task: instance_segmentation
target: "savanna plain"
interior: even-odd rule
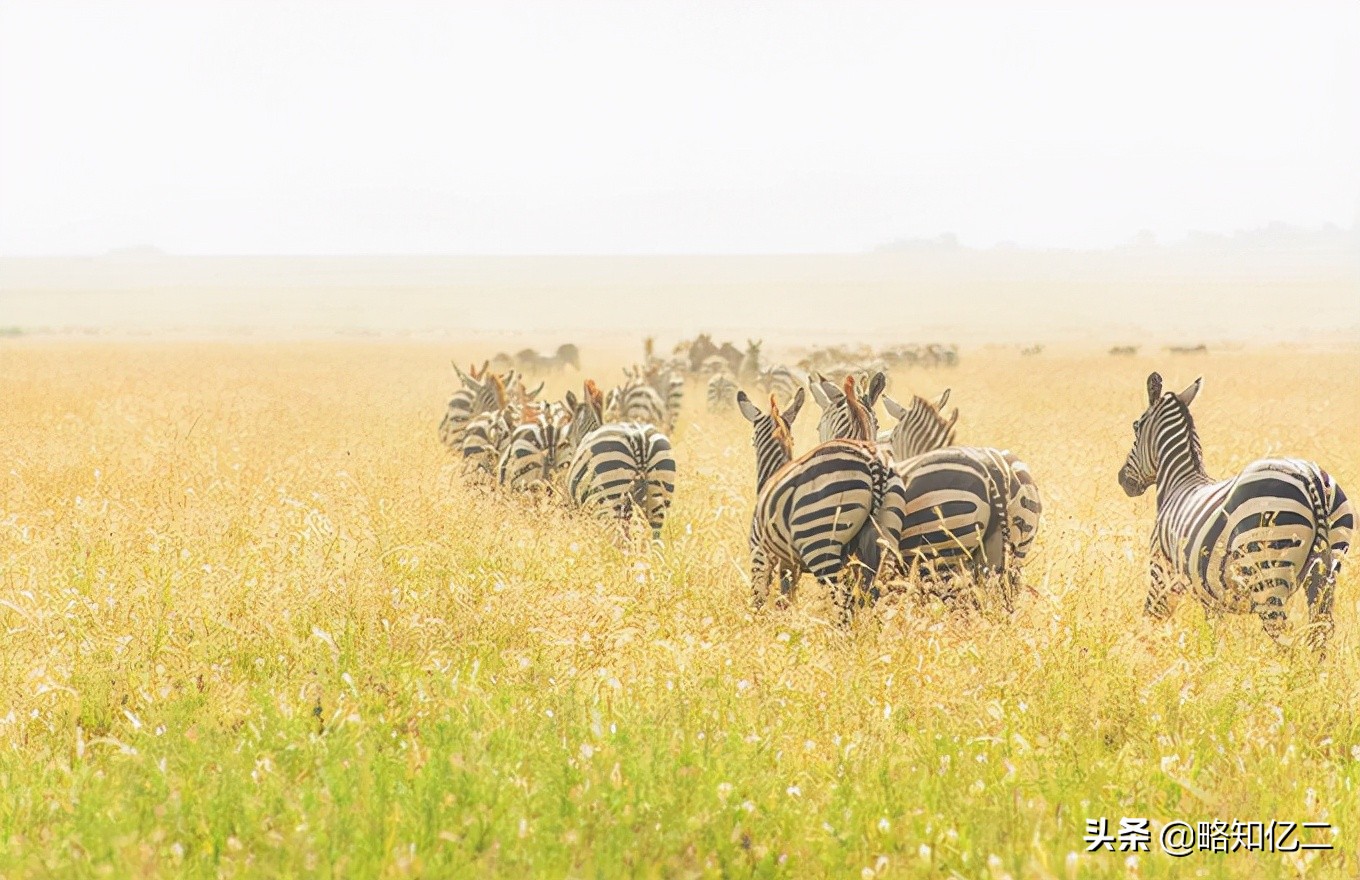
[[[547,499],[531,499],[465,481],[435,430],[455,378],[448,360],[481,361],[485,346],[384,341],[91,342],[0,339],[0,876],[334,877],[1360,877],[1360,557],[1353,555],[1337,586],[1336,632],[1325,660],[1274,646],[1250,616],[1209,620],[1192,600],[1164,625],[1142,618],[1153,497],[1127,499],[1115,482],[1154,368],[1175,388],[1206,376],[1195,410],[1210,472],[1221,477],[1268,453],[1315,458],[1360,497],[1360,407],[1355,352],[1262,347],[1179,357],[1054,348],[1024,359],[1013,349],[964,348],[957,369],[895,372],[889,394],[954,392],[962,442],[1012,448],[1029,463],[1045,499],[1044,521],[1015,612],[960,612],[896,593],[840,630],[822,591],[807,577],[791,609],[751,612],[745,537],[756,488],[749,427],[733,406],[711,414],[693,382],[676,432],[677,496],[659,542],[620,545],[606,528]],[[1172,819],[1322,822],[1332,851],[1162,855],[1156,832]],[[1153,853],[1084,852],[1087,819],[1149,818]],[[585,369],[548,378],[548,397],[590,378],[612,384],[642,352],[595,348],[581,338]],[[800,451],[815,442],[814,417],[794,425]]]

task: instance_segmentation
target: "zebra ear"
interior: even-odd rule
[[[935,403],[934,406],[937,411],[942,411],[949,399],[951,391],[951,388],[946,388]]]
[[[894,400],[885,394],[882,399],[886,410],[890,416],[900,421],[907,415],[907,410]]]
[[[879,371],[874,374],[870,380],[867,391],[867,393],[861,395],[862,402],[868,407],[872,408],[886,387],[886,378],[883,372]]]
[[[461,369],[456,362],[452,362],[452,366],[460,380],[466,385],[470,387],[475,387],[473,380],[465,373]]]
[[[1184,406],[1189,407],[1201,389],[1203,381],[1203,376],[1198,378],[1182,392],[1176,395],[1178,399]]]
[[[578,406],[578,400],[572,391],[568,390],[564,397],[565,402],[570,411],[574,413]]]
[[[1148,401],[1149,405],[1155,404],[1161,396],[1163,381],[1161,376],[1158,372],[1153,372],[1148,376],[1147,383]]]
[[[749,398],[743,390],[738,390],[736,397],[738,406],[744,417],[749,421],[756,423],[763,415],[761,412]]]
[[[818,376],[809,382],[809,387],[812,393],[812,397],[822,409],[826,409],[832,404],[824,387],[825,380]]]
[[[788,425],[792,425],[805,401],[806,396],[803,389],[799,387],[790,404],[781,414]]]

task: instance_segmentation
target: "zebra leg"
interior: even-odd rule
[[[1168,619],[1173,613],[1185,591],[1184,585],[1180,584],[1171,567],[1170,560],[1155,552],[1149,564],[1150,587],[1145,602],[1145,615],[1159,621]]]
[[[794,597],[798,575],[796,571],[780,566],[777,572],[780,593],[776,600],[776,607],[783,609],[788,608]]]
[[[1231,566],[1236,584],[1247,588],[1250,598],[1250,610],[1260,617],[1264,631],[1281,647],[1290,647],[1292,639],[1287,638],[1288,620],[1285,603],[1294,585],[1291,581],[1271,576],[1272,570],[1262,569],[1252,564],[1234,560],[1235,564]]]
[[[1330,552],[1324,557],[1316,560],[1306,576],[1305,592],[1308,604],[1309,622],[1305,639],[1309,647],[1321,656],[1333,632],[1332,607],[1334,599],[1337,562]]]
[[[768,598],[772,573],[770,563],[764,552],[758,548],[752,551],[752,573],[753,607],[758,612],[763,608]]]

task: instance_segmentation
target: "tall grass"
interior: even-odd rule
[[[1162,362],[1097,355],[976,353],[955,371],[900,373],[890,394],[954,387],[963,441],[1010,446],[1030,463],[1045,495],[1045,522],[1015,616],[963,616],[894,596],[841,632],[819,587],[806,578],[791,610],[750,613],[745,540],[755,472],[746,423],[734,412],[709,416],[696,389],[676,434],[677,496],[659,548],[618,548],[603,528],[560,508],[462,482],[434,431],[452,381],[446,349],[410,344],[81,345],[18,341],[0,350],[0,627],[0,876],[414,876],[1355,877],[1360,871],[1360,583],[1351,569],[1338,588],[1336,636],[1326,663],[1275,648],[1250,617],[1207,621],[1192,601],[1167,625],[1141,619],[1151,499],[1127,500],[1115,482],[1152,367],[1178,387],[1203,371],[1207,384],[1195,407],[1211,472],[1224,473],[1268,452],[1313,456],[1360,496],[1360,405],[1353,354],[1247,352]],[[1191,855],[1084,853],[1087,818],[1205,819],[1320,821],[1336,827],[1330,853]],[[587,364],[603,380],[624,361],[618,357]],[[807,449],[814,418],[795,427]]]

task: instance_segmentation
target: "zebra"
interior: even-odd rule
[[[830,382],[819,377],[810,380],[809,386],[813,397],[823,411],[818,424],[818,435],[821,442],[839,438],[877,443],[878,421],[874,406],[884,389],[886,379],[883,373],[879,372],[873,375],[862,395],[856,390],[856,380],[850,376],[845,377],[842,388],[838,388]]]
[[[883,397],[885,409],[897,422],[892,428],[877,435],[878,442],[889,447],[894,458],[899,461],[933,450],[954,445],[956,425],[959,413],[956,407],[949,418],[944,418],[942,412],[948,401],[951,391],[947,387],[936,401],[929,401],[919,396],[914,396],[910,407],[904,407],[888,396]]]
[[[683,353],[688,360],[690,372],[700,372],[707,360],[714,356],[718,356],[719,348],[712,340],[710,334],[700,334],[691,343],[682,343],[675,348],[673,353],[678,355]]]
[[[895,460],[901,462],[939,450],[960,450],[957,454],[940,452],[927,460],[914,462],[916,466],[943,467],[951,463],[964,469],[963,485],[974,487],[994,485],[1005,490],[1006,524],[1006,597],[1012,596],[1020,586],[1020,570],[1030,557],[1043,512],[1043,502],[1029,466],[1008,449],[995,449],[989,446],[955,446],[955,427],[959,419],[959,409],[955,408],[947,420],[941,411],[949,401],[949,389],[945,389],[936,400],[930,401],[914,395],[909,408],[884,395],[883,406],[898,422],[888,433],[879,435],[880,446],[887,446]],[[993,548],[989,553],[984,545],[976,543],[973,563],[977,571],[993,569],[992,561],[1000,564],[1001,554]],[[986,535],[995,499],[972,501],[982,535]],[[977,558],[980,551],[986,559]]]
[[[753,381],[760,375],[761,347],[764,341],[747,339],[747,348],[735,370],[739,378],[744,381]]]
[[[499,484],[518,490],[541,489],[552,491],[570,456],[568,429],[570,414],[559,404],[547,404],[527,413],[523,422],[512,430],[500,457],[497,475]]]
[[[558,372],[568,365],[580,370],[580,358],[579,349],[575,344],[566,343],[558,346],[552,355],[541,355],[533,349],[526,348],[515,354],[515,364],[526,373]]]
[[[542,382],[533,390],[526,389],[521,376],[512,369],[502,377],[490,371],[488,360],[480,370],[473,367],[465,374],[455,362],[453,366],[464,386],[451,396],[438,429],[440,440],[451,449],[461,449],[463,434],[472,419],[480,414],[505,407],[508,403],[522,404],[533,400],[544,387]],[[493,384],[499,382],[499,389]]]
[[[778,400],[790,401],[795,393],[807,381],[808,377],[785,365],[777,365],[762,373],[759,380],[761,386],[768,393],[775,395]]]
[[[626,529],[635,511],[641,513],[647,521],[654,539],[658,538],[674,494],[676,467],[669,438],[652,424],[632,422],[604,423],[604,397],[592,381],[585,383],[583,399],[578,400],[568,393],[567,404],[572,410],[569,447],[575,448],[566,473],[566,493],[575,505],[601,516],[611,516]]]
[[[661,398],[665,406],[665,417],[663,423],[667,429],[673,429],[679,418],[683,400],[685,381],[682,373],[660,366],[652,366],[645,371],[644,378],[650,386]]]
[[[971,579],[975,587],[995,582],[1005,610],[1012,611],[1020,581],[1010,512],[1015,485],[1001,450],[972,447],[947,447],[894,463],[894,470],[903,482],[907,498],[907,513],[898,549],[913,575],[932,593],[948,603],[959,597],[959,583]],[[975,592],[971,602],[978,605]]]
[[[647,382],[636,374],[631,374],[625,383],[612,392],[607,411],[617,416],[622,421],[667,425],[669,421],[669,414],[665,398]]]
[[[470,364],[469,373],[464,373],[454,362],[453,367],[464,386],[454,392],[447,403],[445,413],[438,427],[440,441],[453,450],[459,448],[463,432],[471,418],[496,406],[496,396],[488,381],[484,381],[489,365],[487,361],[480,370]]]
[[[706,390],[706,398],[708,409],[713,412],[722,411],[728,406],[736,393],[739,389],[737,383],[726,373],[714,375],[709,379]]]
[[[1203,386],[1201,376],[1180,393],[1164,391],[1162,377],[1154,371],[1147,379],[1148,407],[1133,424],[1134,443],[1118,477],[1120,485],[1129,497],[1141,496],[1153,483],[1157,485],[1156,514],[1150,546],[1150,586],[1143,609],[1153,619],[1167,619],[1187,591],[1193,591],[1208,613],[1256,613],[1266,633],[1279,644],[1286,644],[1286,600],[1303,585],[1309,614],[1306,642],[1321,652],[1333,628],[1331,613],[1336,578],[1355,527],[1354,510],[1344,491],[1327,472],[1311,461],[1287,458],[1258,459],[1227,480],[1213,481],[1204,468],[1201,445],[1189,408]]]
[[[507,408],[492,410],[478,415],[469,422],[462,438],[461,445],[465,472],[485,476],[495,475],[498,461],[513,430],[512,412]]]
[[[872,601],[878,598],[874,581],[884,563],[884,548],[891,554],[898,545],[906,513],[906,494],[888,459],[868,443],[839,439],[818,445],[796,460],[790,428],[806,398],[801,387],[782,414],[772,394],[768,413],[762,413],[742,390],[737,393],[738,407],[752,425],[757,469],[757,497],[749,538],[754,606],[759,610],[767,600],[772,582],[778,579],[781,603],[792,600],[799,575],[807,570],[830,590],[842,624],[848,624],[853,614],[854,589],[842,576],[852,556],[863,573],[863,590]]]
[[[955,581],[966,572],[980,578],[1004,567],[1009,535],[1006,513],[1009,482],[994,458],[960,450],[932,451],[909,458],[896,455],[893,443],[883,443],[863,406],[858,406],[854,376],[845,376],[843,392],[816,375],[812,384],[814,398],[838,396],[824,412],[818,431],[824,441],[832,437],[862,439],[873,438],[882,454],[893,456],[893,469],[903,484],[907,507],[899,540],[899,553],[920,580],[930,583],[932,591],[948,602],[955,597]],[[932,430],[917,430],[911,435],[953,441],[953,421],[946,422],[929,402],[917,397],[914,404],[915,421]],[[1003,599],[1010,608],[1010,590],[1003,590]],[[941,406],[949,399],[946,391],[939,400]],[[912,413],[892,404],[898,410],[911,417]],[[895,428],[893,433],[907,434]]]

